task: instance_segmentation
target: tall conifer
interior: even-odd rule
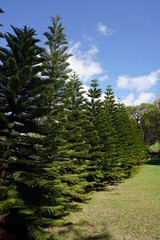
[[[115,100],[114,94],[112,89],[110,85],[106,87],[106,91],[104,97],[101,120],[104,130],[101,134],[101,137],[103,141],[104,151],[103,149],[105,156],[104,167],[105,171],[104,175],[107,181],[107,177],[109,183],[113,183],[120,180],[122,177],[120,170],[121,158],[122,158],[120,150],[118,147],[118,140],[117,133],[115,125],[116,114],[117,104]]]
[[[98,134],[97,127],[98,121],[98,115],[100,111],[101,105],[102,105],[100,99],[101,93],[101,89],[99,88],[98,81],[96,80],[92,80],[91,83],[91,87],[88,92],[88,95],[87,93],[89,99],[86,100],[86,105],[85,114],[87,115],[88,123],[85,127],[86,135],[86,139],[87,143],[91,145],[88,155],[89,160],[88,161],[88,175],[87,180],[90,184],[90,188],[93,189],[97,187],[101,186],[102,182],[103,175],[102,174],[102,163],[103,155],[101,151],[100,138]]]
[[[43,54],[45,60],[43,64],[44,70],[41,75],[50,79],[50,86],[48,89],[48,98],[52,98],[49,104],[52,110],[49,116],[45,119],[48,136],[46,143],[46,147],[50,149],[51,155],[54,159],[53,165],[58,167],[59,171],[58,179],[67,186],[63,191],[62,196],[65,197],[68,202],[70,202],[69,210],[77,208],[76,201],[80,201],[84,198],[83,193],[83,188],[80,183],[78,166],[76,164],[77,160],[76,159],[78,150],[74,149],[73,148],[71,143],[69,137],[65,137],[69,134],[71,138],[75,138],[76,130],[68,131],[68,126],[73,124],[72,116],[68,115],[70,111],[70,104],[73,104],[70,98],[74,95],[72,93],[69,99],[67,94],[71,87],[69,82],[69,74],[71,70],[69,68],[68,58],[71,56],[68,52],[68,43],[59,16],[54,17],[56,18],[52,18],[52,25],[48,27],[49,31],[44,33],[47,39],[46,44],[48,46],[48,50]],[[74,125],[77,129],[77,127],[74,121]],[[71,136],[70,132],[72,132],[72,137]],[[66,112],[68,107],[68,113]],[[79,94],[76,92],[77,96]]]
[[[3,134],[3,142],[6,147],[6,156],[1,160],[6,167],[3,175],[1,175],[2,185],[6,190],[5,197],[1,203],[1,210],[7,221],[15,222],[15,225],[23,223],[30,237],[37,240],[48,239],[52,234],[44,230],[49,226],[61,224],[60,218],[66,213],[65,203],[66,201],[61,194],[66,185],[61,182],[57,177],[59,172],[58,168],[52,164],[53,159],[50,158],[50,153],[46,153],[45,145],[46,133],[44,126],[44,121],[46,117],[51,111],[48,101],[47,88],[50,84],[50,79],[42,79],[39,76],[43,69],[43,58],[39,56],[45,51],[36,44],[40,41],[35,38],[35,30],[25,27],[22,29],[12,27],[15,35],[8,33],[4,35],[8,45],[8,51],[1,47],[0,52],[1,67],[3,75],[0,80],[0,85],[1,95],[0,104],[1,110],[8,122],[4,130],[0,132]]]
[[[82,201],[86,199],[86,197],[84,194],[87,186],[86,177],[87,173],[86,164],[86,157],[90,148],[90,145],[86,143],[85,135],[86,135],[84,127],[86,124],[86,117],[84,111],[84,99],[83,95],[84,91],[81,82],[76,74],[77,73],[73,73],[70,78],[67,84],[67,90],[65,96],[64,105],[65,117],[64,124],[65,132],[64,136],[66,143],[67,149],[65,146],[65,151],[61,153],[63,153],[64,157],[68,156],[67,166],[66,173],[67,179],[69,184],[74,191],[72,190],[73,194],[77,192],[77,197],[79,196],[79,200]],[[78,193],[82,193],[80,194],[78,196]]]

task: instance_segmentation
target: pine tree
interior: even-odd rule
[[[103,177],[102,172],[102,167],[103,155],[101,151],[102,146],[100,143],[100,138],[98,135],[97,127],[98,121],[98,115],[100,111],[101,105],[100,97],[101,95],[101,89],[98,88],[98,81],[96,80],[92,80],[91,83],[91,87],[88,92],[88,94],[87,94],[89,98],[86,102],[86,108],[85,113],[87,117],[88,122],[89,123],[85,125],[86,138],[86,142],[91,145],[91,147],[88,154],[88,168],[87,166],[88,171],[88,175],[87,180],[90,184],[90,189],[94,189],[101,186]]]
[[[61,146],[65,147],[65,141],[63,138],[65,131],[63,124],[64,112],[64,104],[63,102],[66,89],[66,83],[69,79],[69,75],[68,75],[70,71],[69,66],[68,59],[71,55],[67,53],[68,43],[66,37],[64,33],[64,29],[60,21],[60,17],[56,16],[55,18],[51,18],[52,25],[48,27],[49,31],[44,33],[44,34],[47,39],[45,43],[48,48],[42,55],[44,59],[43,65],[42,78],[47,78],[50,80],[50,84],[47,89],[48,102],[48,106],[52,109],[50,113],[45,120],[46,128],[48,132],[48,138],[46,144],[49,147],[54,157],[56,154],[57,165],[59,160],[62,162],[62,159],[60,160],[59,157]]]
[[[123,178],[124,177],[129,176],[129,172],[133,165],[134,165],[133,160],[131,157],[131,150],[128,146],[128,142],[131,135],[129,131],[129,121],[127,117],[124,113],[125,112],[125,108],[120,103],[118,104],[115,100],[114,94],[110,85],[108,86],[107,86],[105,98],[105,103],[108,109],[111,116],[112,122],[114,126],[115,130],[115,139],[116,149],[116,153],[119,159],[118,158],[117,166],[119,166],[119,176]],[[111,165],[112,171],[114,170],[114,169]],[[115,172],[114,175],[115,177]]]
[[[104,99],[103,104],[103,105],[99,114],[98,119],[98,123],[97,127],[99,138],[100,136],[101,151],[103,155],[102,167],[103,177],[102,182],[105,184],[110,184],[119,181],[121,177],[119,170],[119,166],[120,156],[118,155],[117,146],[117,139],[115,127],[110,113],[109,112],[109,111]]]
[[[133,133],[131,129],[130,119],[129,118],[124,105],[123,104],[119,102],[117,105],[117,108],[115,121],[115,125],[118,138],[118,147],[121,153],[122,158],[121,163],[121,168],[123,173],[125,177],[129,177],[131,174],[133,169],[136,164],[133,152],[134,152],[134,146],[133,146],[135,139],[133,135]]]
[[[61,153],[64,160],[67,155],[67,167],[65,170],[65,176],[62,176],[62,178],[67,180],[75,196],[77,195],[77,201],[82,201],[87,199],[85,192],[86,187],[87,189],[86,174],[87,176],[86,167],[86,156],[88,153],[90,145],[86,143],[85,136],[85,132],[84,127],[86,123],[86,118],[84,112],[84,99],[83,95],[84,91],[81,82],[76,74],[77,73],[73,73],[70,78],[67,84],[67,90],[65,94],[64,104],[65,110],[64,108],[65,114],[64,125],[65,131],[64,138],[66,142],[66,146],[61,148]],[[74,196],[73,194],[73,198],[75,198]]]
[[[70,72],[69,68],[69,64],[67,61],[70,56],[71,55],[67,53],[68,45],[62,24],[60,21],[60,17],[56,16],[55,18],[51,18],[52,25],[48,27],[49,31],[44,33],[44,34],[47,39],[45,43],[48,48],[42,55],[44,59],[43,66],[43,70],[41,73],[42,78],[48,78],[50,82],[47,89],[47,103],[51,110],[50,114],[45,119],[46,130],[48,133],[48,138],[46,142],[46,146],[50,149],[51,155],[55,156],[56,154],[56,159],[58,159],[58,149],[65,144],[63,139],[63,135],[65,131],[62,121],[64,116],[63,115],[63,108],[64,110],[63,104],[64,94],[66,90],[66,82],[69,78],[68,73]]]
[[[104,181],[109,183],[113,183],[118,181],[122,178],[122,174],[120,172],[120,168],[121,154],[118,147],[117,148],[118,143],[117,132],[116,133],[115,122],[115,115],[117,106],[113,92],[111,86],[107,86],[106,91],[104,96],[103,105],[100,112],[98,130],[102,145],[102,150],[104,158],[103,163],[103,169]]]
[[[141,164],[143,161],[145,156],[144,147],[142,136],[140,136],[140,132],[136,125],[134,121],[132,121],[129,117],[126,109],[124,105],[120,102],[119,102],[116,109],[115,114],[114,120],[116,131],[117,137],[118,135],[118,141],[117,148],[119,149],[121,156],[121,163],[120,165],[123,178],[124,177],[129,177],[134,171],[137,167],[137,165]]]
[[[79,151],[71,147],[70,139],[66,138],[67,133],[68,123],[67,122],[69,118],[66,112],[68,106],[68,102],[66,106],[67,99],[70,101],[67,95],[69,88],[69,75],[70,71],[69,66],[68,59],[71,55],[67,53],[68,47],[68,43],[65,36],[63,27],[59,16],[56,16],[56,18],[52,18],[52,26],[49,26],[49,32],[44,33],[47,39],[46,45],[50,48],[42,55],[45,59],[44,64],[43,62],[44,70],[41,75],[50,79],[51,88],[48,89],[48,99],[50,98],[49,104],[52,110],[49,116],[45,119],[48,136],[46,143],[47,148],[49,144],[51,154],[51,158],[56,156],[56,159],[54,161],[54,166],[57,166],[59,170],[59,174],[58,179],[67,186],[63,191],[62,195],[70,202],[70,206],[68,206],[68,211],[75,210],[79,205],[75,202],[81,201],[86,199],[83,193],[84,191],[83,186],[81,186],[79,176],[82,168],[78,167],[76,158],[76,154],[73,153]]]
[[[54,102],[52,102],[52,104],[57,106],[57,110],[59,113],[61,104],[62,104],[63,94],[65,92],[66,86],[66,82],[68,79],[68,73],[70,72],[68,58],[72,55],[67,53],[68,47],[68,43],[66,37],[64,33],[64,28],[62,27],[62,23],[60,22],[61,18],[57,15],[55,18],[51,18],[52,24],[53,25],[48,27],[49,31],[44,33],[44,34],[47,39],[48,40],[44,43],[46,44],[48,48],[43,55],[45,59],[45,62],[43,63],[44,67],[44,71],[41,75],[48,76],[51,80],[52,78],[52,84],[54,92],[50,94],[54,94]]]
[[[53,163],[53,157],[50,153],[46,151],[45,144],[47,138],[44,120],[50,114],[51,109],[48,103],[48,86],[52,86],[50,79],[43,79],[39,76],[43,69],[43,58],[39,56],[45,51],[36,44],[40,41],[34,38],[35,34],[35,30],[26,27],[19,29],[12,26],[15,35],[8,33],[4,35],[9,49],[0,48],[0,55],[2,75],[0,81],[0,91],[1,95],[0,102],[1,113],[5,116],[5,128],[1,130],[1,139],[3,144],[6,149],[6,155],[1,160],[5,168],[1,173],[1,186],[5,191],[4,196],[0,204],[2,212],[7,222],[11,222],[18,226],[23,224],[31,238],[39,240],[49,239],[52,234],[45,230],[47,227],[61,224],[64,220],[60,220],[66,213],[66,200],[61,193],[67,186],[58,179],[59,169]]]
[[[96,120],[96,119],[101,108],[101,104],[102,105],[100,97],[101,97],[101,92],[102,92],[100,88],[98,88],[99,86],[98,81],[95,79],[91,81],[91,87],[88,91],[88,94],[87,94],[90,100],[87,101],[87,107],[90,113],[91,119],[92,117],[92,122],[96,125],[97,125]]]
[[[131,132],[132,132],[134,141],[133,145],[134,151],[134,156],[136,160],[136,165],[138,166],[144,164],[147,158],[147,153],[145,144],[142,132],[141,131],[137,125],[137,124],[134,119],[131,118],[130,120],[129,118],[131,127]]]

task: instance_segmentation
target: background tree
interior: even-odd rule
[[[157,105],[157,102],[152,103],[154,104],[148,104],[147,103],[146,108],[143,112],[142,118],[141,121],[141,126],[144,136],[144,140],[150,145],[160,141],[160,108],[158,103]]]
[[[159,122],[160,116],[160,112],[159,99],[157,99],[153,104],[147,103],[142,103],[141,105],[137,106],[133,106],[127,107],[127,109],[131,117],[133,117],[136,121],[139,127],[143,133],[144,138],[145,142],[149,145],[153,144],[158,141],[159,143],[160,139],[159,137],[160,135],[160,120]]]
[[[129,118],[129,116],[125,107],[121,102],[117,106],[116,116],[117,115],[115,126],[116,124],[116,130],[118,138],[118,147],[121,153],[121,168],[123,173],[125,177],[129,177],[136,169],[136,166],[142,164],[145,156],[145,148],[142,135],[139,130],[137,125],[136,122]]]

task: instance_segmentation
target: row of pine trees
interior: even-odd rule
[[[60,18],[57,16],[51,20],[52,24],[44,34],[46,38],[46,49],[39,46],[40,40],[36,38],[35,30],[26,26],[21,29],[12,26],[12,33],[0,33],[0,37],[6,41],[6,48],[0,46],[0,215],[4,217],[6,225],[21,228],[26,232],[26,239],[34,239],[39,240],[54,239],[54,231],[48,231],[49,227],[60,226],[68,223],[65,217],[72,211],[79,209],[80,203],[88,201],[91,192],[95,190],[120,181],[132,175],[138,165],[143,164],[145,157],[145,150],[142,136],[134,120],[130,119],[123,103],[116,101],[110,85],[106,89],[104,101],[99,100],[102,93],[97,80],[92,80],[87,99],[85,98],[83,86],[76,73],[72,72],[67,59],[71,56],[68,52],[68,44]]]

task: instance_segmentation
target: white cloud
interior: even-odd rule
[[[122,100],[122,101],[126,106],[139,105],[142,103],[147,103],[154,99],[155,97],[156,96],[152,93],[147,92],[145,93],[146,92],[141,92],[137,99],[135,99],[135,95],[132,93],[130,93],[127,97]]]
[[[87,51],[82,51],[81,48],[81,42],[77,42],[69,49],[69,53],[72,53],[73,56],[69,58],[70,67],[77,73],[82,81],[85,82],[89,80],[94,77],[94,75],[98,74],[102,74],[103,71],[101,66],[99,62],[95,60],[95,57],[98,52],[98,48],[94,45],[91,45],[90,49]]]
[[[98,80],[102,82],[106,80],[108,80],[109,76],[107,75],[103,75],[105,76],[100,76]]]
[[[141,75],[136,77],[132,77],[125,75],[119,76],[117,82],[117,84],[118,88],[123,89],[136,90],[138,92],[146,91],[150,89],[152,87],[156,85],[157,81],[159,81],[160,79],[160,69],[158,69],[158,70],[147,75]]]
[[[142,103],[147,103],[152,100],[154,99],[155,95],[152,93],[148,93],[142,92],[134,102],[134,105],[140,105]]]
[[[90,87],[84,84],[82,86],[84,91],[86,92],[82,94],[84,95],[83,96],[87,99],[89,99],[88,94],[87,96],[88,91],[90,88]]]
[[[99,50],[98,49],[95,45],[92,45],[90,51],[89,49],[87,53],[89,56],[93,56],[97,54]]]
[[[104,35],[109,36],[113,34],[115,32],[107,26],[102,24],[100,21],[97,25],[97,27],[98,31]]]
[[[122,89],[126,89],[130,88],[130,87],[129,83],[131,79],[130,78],[129,76],[123,75],[121,76],[119,76],[117,82],[117,84],[118,88]]]
[[[105,93],[102,93],[101,97],[100,98],[102,102],[105,98]]]
[[[132,93],[130,93],[127,97],[122,100],[123,103],[127,106],[135,105],[134,104],[134,94]]]

